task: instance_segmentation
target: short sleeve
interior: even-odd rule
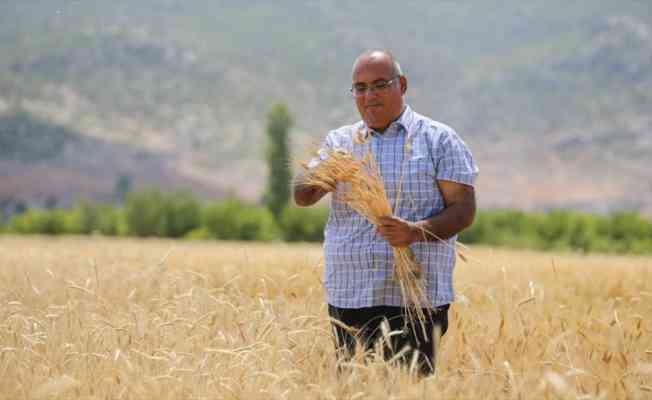
[[[454,130],[450,129],[444,129],[440,134],[436,150],[436,179],[450,181],[473,186],[478,174],[478,168],[466,143],[460,138]]]

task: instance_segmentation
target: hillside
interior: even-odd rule
[[[169,153],[144,150],[129,145],[109,142],[100,138],[94,138],[66,128],[42,121],[24,113],[11,116],[0,117],[0,203],[0,210],[11,211],[12,207],[18,203],[54,206],[66,206],[77,199],[84,198],[105,202],[119,201],[118,188],[121,181],[127,181],[129,186],[141,187],[147,185],[166,187],[171,190],[191,187],[200,196],[220,197],[224,195],[218,182],[211,185],[184,175],[179,172],[177,156]]]
[[[60,143],[47,149],[52,155],[41,160],[43,146],[24,144],[19,156],[4,147],[0,154],[0,196],[14,196],[35,205],[52,195],[66,205],[80,195],[109,200],[118,177],[130,176],[137,188],[148,184],[190,188],[207,198],[233,192],[253,200],[260,198],[264,180],[264,116],[272,102],[285,100],[297,119],[292,141],[297,150],[323,136],[329,129],[357,119],[352,101],[347,97],[351,61],[361,50],[372,47],[393,48],[411,82],[407,100],[416,110],[453,125],[471,146],[480,164],[479,198],[483,207],[516,207],[530,209],[569,207],[600,212],[626,207],[652,214],[652,183],[645,164],[652,156],[652,94],[652,10],[643,2],[535,1],[529,3],[477,1],[465,5],[412,1],[400,6],[384,0],[371,10],[354,3],[280,1],[271,6],[265,2],[199,1],[61,1],[15,0],[0,4],[0,111],[4,122],[23,117],[55,128],[31,130],[39,135],[29,140]]]

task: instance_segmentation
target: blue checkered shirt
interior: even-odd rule
[[[418,114],[406,107],[400,118],[389,126],[384,133],[379,134],[367,129],[363,121],[330,132],[324,142],[324,148],[343,148],[360,158],[370,151],[375,157],[383,178],[387,195],[394,211],[403,167],[404,175],[397,216],[409,221],[417,221],[429,218],[441,212],[446,206],[437,185],[437,179],[473,185],[478,173],[478,169],[468,148],[452,128]],[[376,232],[376,228],[343,201],[344,185],[339,185],[331,197],[331,208],[325,231],[325,265],[324,281],[328,302],[334,306],[344,308],[360,308],[380,305],[403,306],[400,288],[393,276],[393,254],[390,244]],[[417,260],[424,269],[425,287],[429,302],[434,307],[454,302],[453,273],[455,262],[455,236],[445,241],[419,242],[411,245]],[[356,135],[360,135],[363,140],[355,140]]]

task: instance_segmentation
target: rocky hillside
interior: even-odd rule
[[[235,1],[198,2],[177,0],[55,1],[27,0],[0,3],[0,202],[23,201],[33,206],[55,201],[63,206],[82,196],[105,201],[114,200],[116,183],[127,176],[134,188],[152,185],[174,188],[187,187],[205,197],[219,197],[232,192],[256,201],[265,181],[263,129],[266,111],[274,101],[286,101],[297,119],[292,141],[297,150],[323,136],[328,129],[356,120],[354,105],[347,96],[351,61],[361,50],[375,46],[393,49],[410,80],[408,100],[416,110],[453,125],[471,146],[480,164],[479,198],[483,207],[517,207],[527,209],[564,207],[603,212],[625,207],[652,214],[652,182],[646,167],[652,156],[652,11],[644,2],[534,1],[527,3],[478,1],[468,5],[416,1],[400,6],[385,0],[370,10],[361,5],[330,2],[249,2],[247,8]]]

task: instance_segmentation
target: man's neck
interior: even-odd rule
[[[388,124],[385,127],[381,128],[370,128],[372,129],[376,132],[380,134],[383,134],[392,124],[400,119],[407,108],[405,104],[404,104],[401,110],[401,111],[396,118],[395,118]]]

